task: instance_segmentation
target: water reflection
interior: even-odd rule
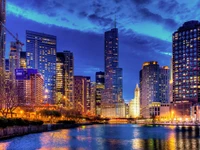
[[[22,150],[26,149],[31,150],[37,149],[42,150],[47,150],[51,149],[56,150],[63,150],[61,149],[69,150],[73,149],[78,150],[88,150],[92,149],[97,150],[123,150],[123,149],[127,150],[131,149],[136,150],[141,150],[145,149],[154,150],[171,150],[182,149],[186,150],[189,149],[191,150],[200,149],[200,144],[199,127],[183,127],[165,126],[167,127],[159,126],[145,126],[133,125],[130,124],[126,125],[103,125],[85,126],[78,128],[66,130],[60,130],[56,131],[32,134],[3,141],[0,142],[0,149],[2,150],[6,149],[17,150]]]

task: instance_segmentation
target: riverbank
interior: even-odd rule
[[[51,124],[37,125],[21,126],[15,126],[3,128],[0,128],[0,140],[2,140],[15,137],[20,136],[21,136],[34,133],[44,132],[56,130],[61,129],[65,129],[74,128],[85,125],[93,125],[90,123],[83,123],[81,124]]]
[[[200,126],[200,123],[156,123],[151,125],[156,125],[169,126]]]

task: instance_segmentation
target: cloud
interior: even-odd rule
[[[152,2],[152,0],[130,0],[136,5],[143,5],[148,4]]]
[[[132,93],[139,78],[139,70],[141,69],[143,61],[157,60],[160,65],[169,65],[171,54],[171,37],[173,32],[177,30],[178,27],[182,25],[184,21],[200,19],[199,2],[198,0],[193,0],[192,2],[185,0],[161,0],[157,1],[153,0],[114,0],[110,1],[106,0],[91,0],[87,1],[71,0],[31,0],[27,1],[17,0],[7,0],[7,24],[10,23],[9,29],[14,31],[18,28],[29,29],[39,31],[56,35],[58,38],[58,51],[65,49],[69,49],[74,53],[75,63],[75,73],[81,75],[88,75],[94,77],[94,72],[101,70],[103,70],[104,48],[104,40],[103,42],[104,32],[113,27],[113,21],[116,14],[117,22],[117,26],[119,30],[119,66],[123,68],[124,79],[124,86],[125,98],[129,99],[133,97]],[[18,34],[24,35],[24,31],[22,31]],[[12,26],[15,22],[19,23],[15,26]],[[19,24],[23,21],[23,25]]]
[[[92,14],[88,16],[89,20],[91,20],[91,21],[96,23],[101,26],[107,26],[111,24],[112,21],[113,23],[113,20],[109,18],[100,17],[95,14]]]
[[[141,19],[149,20],[153,22],[161,24],[166,28],[170,29],[171,30],[177,27],[178,25],[173,19],[167,18],[163,18],[161,15],[153,13],[148,9],[146,8],[142,8],[140,9],[139,10],[141,15]]]

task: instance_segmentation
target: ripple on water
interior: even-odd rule
[[[176,127],[168,126],[170,127],[152,126],[145,126],[131,125],[128,124],[124,125],[99,125],[89,126],[82,128],[77,128],[65,130],[59,130],[55,131],[32,134],[27,135],[6,140],[0,142],[0,150],[33,150],[37,149],[42,150],[73,150],[71,149],[80,150],[109,150],[116,149],[114,150],[129,149],[137,150],[148,149],[160,149],[164,150],[185,149],[192,149],[190,150],[200,149],[199,144],[200,139],[199,134],[199,128],[191,127]]]

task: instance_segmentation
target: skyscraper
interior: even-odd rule
[[[43,87],[44,81],[43,77],[39,72],[38,74],[37,69],[18,69],[14,70],[16,71],[15,75],[16,79],[16,83],[18,88],[18,99],[19,105],[28,105],[32,106],[35,105],[39,105],[43,103],[44,96],[43,94],[44,92]]]
[[[74,62],[73,53],[69,51],[65,51],[63,52],[59,52],[57,53],[56,64],[56,103],[61,103],[65,104],[65,101],[70,101],[68,102],[74,103]]]
[[[129,106],[129,117],[135,118],[140,116],[140,90],[138,86],[138,84],[137,84],[135,89],[135,93],[134,94],[135,98],[130,101]]]
[[[149,61],[151,62],[147,62],[143,63],[143,66],[141,71],[140,72],[140,112],[143,117],[148,118],[153,116],[150,115],[149,108],[150,104],[154,102],[168,103],[169,101],[169,78],[170,72],[169,74],[169,69],[167,66],[163,67],[160,67],[158,63],[159,62],[153,61]]]
[[[33,68],[38,70],[38,72],[42,74],[44,78],[44,85],[47,92],[47,97],[46,102],[52,104],[55,102],[56,84],[56,36],[30,31],[26,31],[26,40],[27,60],[27,68]]]
[[[95,96],[96,94],[95,99],[96,99],[95,102],[96,111],[96,115],[100,116],[101,114],[101,105],[102,97],[102,93],[105,87],[104,83],[105,84],[104,72],[96,72],[96,92]]]
[[[5,78],[8,82],[10,79],[11,74],[10,76],[10,70],[9,59],[5,59]]]
[[[6,35],[5,30],[2,24],[1,23],[5,24],[6,18],[6,0],[0,0],[0,71],[1,73],[4,69],[5,59],[5,37]]]
[[[186,22],[173,33],[173,104],[175,113],[175,117],[178,116],[189,116],[190,114],[190,107],[194,104],[200,102],[200,77],[199,79],[200,73],[200,22],[196,21],[189,21],[187,22]]]
[[[105,32],[104,43],[104,47],[105,67],[105,89],[106,89],[104,93],[105,94],[105,98],[104,103],[108,103],[112,104],[114,103],[121,102],[122,100],[122,69],[118,67],[118,61],[119,56],[118,51],[118,29],[116,28],[114,28],[109,31]]]
[[[160,67],[159,72],[159,101],[162,103],[169,103],[170,101],[170,70],[168,66],[162,66],[164,67]]]
[[[17,42],[12,42],[10,43],[10,47],[9,62],[10,66],[11,78],[12,80],[15,79],[15,69],[19,69],[20,67],[20,53],[22,50],[22,48],[20,44],[17,44]]]
[[[76,110],[80,112],[81,113],[86,113],[86,107],[87,91],[87,79],[85,77],[81,76],[74,76],[74,102]]]
[[[96,105],[95,107],[96,99],[96,82],[91,82],[91,99],[90,97],[91,101],[90,111],[91,109],[90,113],[91,112],[90,114],[95,115],[96,113]]]
[[[27,63],[26,58],[26,52],[22,51],[20,53],[20,68],[27,68],[27,66],[26,61]]]
[[[85,112],[87,113],[91,113],[91,81],[90,77],[86,76],[88,77],[84,77],[86,78],[86,87],[87,85],[86,90],[86,103]]]

